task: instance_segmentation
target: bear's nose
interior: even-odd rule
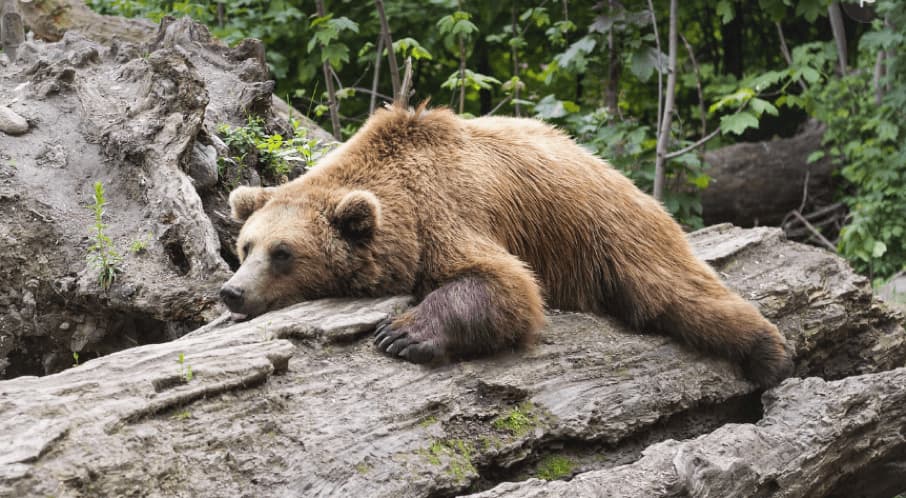
[[[243,298],[243,289],[230,285],[224,285],[221,289],[220,296],[223,301],[231,310],[241,305]]]

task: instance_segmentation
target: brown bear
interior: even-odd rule
[[[221,290],[222,299],[234,314],[254,315],[299,301],[338,296],[372,297],[411,293],[420,301],[416,307],[377,328],[375,342],[381,351],[418,363],[480,355],[534,343],[544,322],[543,306],[616,316],[636,330],[673,334],[690,345],[741,364],[747,377],[763,386],[774,385],[791,374],[792,363],[782,335],[752,305],[726,288],[712,270],[693,255],[682,230],[656,200],[640,191],[630,180],[556,129],[537,120],[499,117],[464,119],[445,109],[410,109],[395,106],[376,112],[352,138],[322,159],[308,174],[276,188],[239,187],[229,195],[233,217],[245,221],[236,245],[242,265]]]

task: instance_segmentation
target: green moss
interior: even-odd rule
[[[471,443],[458,439],[452,439],[450,440],[434,440],[428,448],[419,450],[418,453],[426,458],[429,463],[438,466],[443,464],[442,458],[448,459],[448,467],[447,472],[459,481],[467,479],[469,474],[476,474],[477,472],[471,461],[472,453],[474,449]]]
[[[492,423],[495,428],[499,430],[506,430],[515,436],[521,436],[525,434],[535,427],[538,421],[534,413],[534,405],[529,402],[525,402],[512,409],[504,415],[496,418]]]
[[[537,470],[537,477],[546,480],[557,480],[571,475],[573,470],[574,465],[572,461],[565,457],[557,455],[549,455],[539,462]]]
[[[356,465],[355,469],[358,473],[363,475],[368,473],[372,468],[371,466],[363,462]]]
[[[176,420],[185,420],[191,418],[191,413],[187,410],[183,410],[173,415],[172,418]]]
[[[429,416],[419,422],[419,426],[426,428],[438,422],[437,418],[433,416]]]

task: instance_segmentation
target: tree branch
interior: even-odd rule
[[[328,92],[328,103],[331,120],[333,138],[339,141],[341,140],[338,103],[336,97],[336,93],[333,79],[331,75],[332,70],[328,61],[324,60],[322,63],[322,69]],[[324,6],[323,0],[316,0],[317,13],[319,17],[324,17],[326,13]],[[324,44],[321,45],[323,51]]]
[[[379,81],[382,55],[384,44],[384,38],[383,33],[378,38],[378,40],[374,66],[374,74],[372,83],[371,94],[369,105],[369,115],[373,113],[375,109],[377,93]]]
[[[832,252],[836,253],[836,247],[825,237],[807,220],[801,215],[798,210],[795,210],[790,213],[797,218],[820,242]]]
[[[409,99],[412,82],[412,57],[407,57],[405,61],[403,82],[401,84],[399,93],[396,97],[395,101],[400,107],[407,108],[409,104]]]
[[[658,63],[657,67],[658,75],[658,101],[656,131],[656,135],[660,138],[661,132],[662,108],[663,97],[662,92],[662,74],[660,66],[661,47],[659,35],[657,27],[657,20],[652,0],[648,0],[648,4],[652,19],[652,24],[654,33],[657,52],[657,57]]]
[[[399,70],[395,56],[389,24],[386,17],[383,2],[383,0],[375,0],[375,4],[377,9],[381,25],[381,29],[384,39],[384,43],[385,47],[388,52],[388,58],[389,68],[391,75],[392,86],[394,95],[398,95],[400,88]]]
[[[847,75],[847,58],[846,35],[841,10],[838,1],[833,1],[828,7],[828,14],[833,36],[835,40],[837,49],[840,74]]]
[[[710,133],[694,143],[676,151],[671,152],[664,155],[664,159],[667,160],[677,157],[689,152],[711,140],[720,133],[720,128],[718,127]]]

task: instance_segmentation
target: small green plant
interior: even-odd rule
[[[173,419],[182,421],[191,418],[191,413],[187,410],[183,410],[177,413],[172,416]]]
[[[537,417],[532,413],[533,407],[531,403],[526,402],[512,409],[506,414],[495,419],[492,423],[495,428],[499,430],[506,430],[515,436],[520,436],[525,434],[531,429],[537,425]]]
[[[107,225],[102,221],[105,211],[106,201],[104,188],[102,183],[98,181],[94,185],[93,205],[91,206],[94,216],[94,224],[91,228],[93,243],[89,248],[88,260],[94,265],[98,273],[98,283],[104,291],[108,290],[120,272],[119,264],[122,258],[115,249],[112,241],[106,234]]]
[[[537,471],[537,477],[544,480],[557,480],[571,475],[574,467],[573,462],[567,458],[557,455],[550,455],[542,459],[539,463]]]
[[[437,418],[436,417],[432,415],[427,417],[421,421],[419,422],[419,426],[425,428],[429,427],[434,424],[438,422]]]
[[[293,128],[292,137],[284,137],[278,133],[270,134],[265,130],[263,118],[249,115],[245,126],[233,127],[227,124],[221,124],[218,128],[218,132],[232,153],[231,159],[242,167],[251,158],[255,158],[260,171],[275,178],[287,175],[298,165],[307,170],[323,155],[324,149],[317,139],[307,138],[307,131],[297,119],[289,119]],[[221,162],[221,174],[223,174],[225,163]]]
[[[185,362],[185,357],[183,353],[179,353],[178,360],[180,370],[179,374],[182,379],[187,383],[191,382],[193,378],[193,371],[191,365]]]
[[[74,362],[73,367],[74,365],[74,367],[79,365],[79,353],[74,351],[72,354],[72,355]]]
[[[138,254],[142,253],[147,250],[147,245],[150,241],[153,235],[148,231],[143,238],[134,240],[129,247],[129,251],[133,254]]]

